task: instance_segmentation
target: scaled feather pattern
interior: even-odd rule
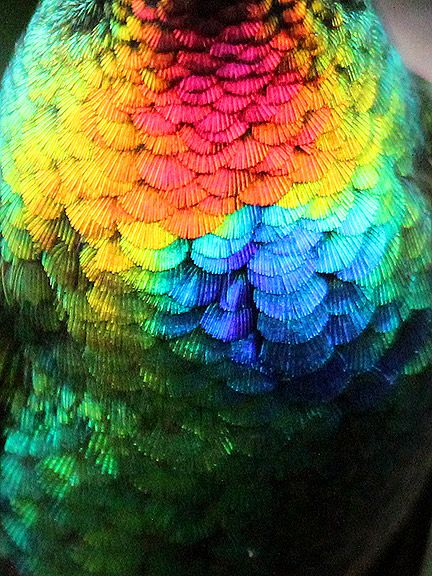
[[[253,575],[345,574],[358,538],[390,532],[403,515],[396,503],[413,469],[420,482],[429,469],[432,343],[432,219],[429,167],[419,165],[428,152],[429,134],[417,81],[406,71],[368,0],[217,0],[213,2],[177,0],[42,0],[5,76],[1,94],[0,133],[0,208],[3,321],[7,326],[3,373],[23,384],[11,386],[0,491],[4,503],[2,548],[23,576]],[[361,511],[393,485],[395,495],[372,528]],[[351,528],[332,524],[330,509],[335,505]],[[311,527],[313,497],[318,511],[316,533]],[[349,493],[349,473],[362,488]],[[281,527],[274,526],[274,515],[285,514]],[[384,464],[387,455],[398,473]]]

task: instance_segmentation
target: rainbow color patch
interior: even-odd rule
[[[34,536],[47,530],[47,543],[83,520],[77,500],[90,487],[121,479],[134,491],[151,499],[141,519],[131,515],[144,534],[168,539],[173,546],[200,542],[217,532],[232,502],[193,526],[177,508],[200,477],[220,487],[232,466],[240,475],[244,462],[259,454],[262,475],[272,475],[280,456],[281,476],[317,466],[313,457],[301,464],[283,461],[281,454],[298,437],[308,446],[337,430],[345,415],[374,409],[403,383],[422,375],[432,362],[432,211],[418,168],[425,146],[414,82],[389,42],[369,2],[324,0],[250,0],[216,3],[163,0],[43,0],[3,80],[0,120],[1,264],[5,306],[15,316],[14,337],[19,346],[28,391],[14,400],[3,462],[2,491],[12,510],[4,528],[18,550],[29,550],[24,573],[52,576],[42,558],[50,547]],[[111,574],[103,562],[103,546],[95,545],[101,565],[75,550],[68,561],[76,568],[50,568],[52,575]],[[68,511],[55,517],[52,529],[44,525],[45,502],[64,503]],[[88,528],[86,547],[102,541]],[[117,513],[125,494],[111,498]]]

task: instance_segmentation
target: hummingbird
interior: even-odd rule
[[[0,488],[0,554],[9,568],[24,576],[363,576],[400,528],[421,493],[432,467],[432,231],[431,100],[429,87],[407,71],[369,0],[41,0],[4,76],[0,94],[0,385],[3,410]]]

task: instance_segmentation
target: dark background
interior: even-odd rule
[[[418,73],[432,81],[432,0],[376,0],[376,5],[382,14],[386,27],[400,50],[408,66]],[[429,525],[430,496],[432,489],[432,484],[427,490],[425,495],[410,523],[396,540],[393,546],[371,576],[416,576],[420,565]],[[29,19],[35,8],[38,0],[0,0],[0,78],[12,53],[16,41],[25,28]],[[432,561],[423,576],[432,576]]]
[[[26,27],[27,23],[37,4],[37,0],[0,0],[0,20],[1,24],[0,29],[0,76],[1,76],[13,50],[14,45],[17,39]]]

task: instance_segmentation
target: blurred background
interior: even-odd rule
[[[432,17],[432,0],[376,0],[376,5],[381,14],[387,29],[409,67],[419,74],[432,81],[432,43],[431,39]],[[409,525],[398,537],[382,562],[370,576],[419,576],[419,567],[422,562],[430,519],[432,483],[413,516]],[[0,49],[0,78],[13,51],[15,43],[25,28],[29,19],[35,8],[38,0],[0,0],[1,10]],[[429,560],[427,555],[422,576],[432,576],[432,553]]]
[[[2,13],[0,33],[0,74],[1,76],[13,50],[15,42],[26,27],[27,23],[37,4],[37,0],[0,0]]]
[[[380,12],[389,33],[398,47],[408,66],[419,74],[432,81],[432,47],[431,36],[432,14],[432,0],[376,0],[375,4]]]

